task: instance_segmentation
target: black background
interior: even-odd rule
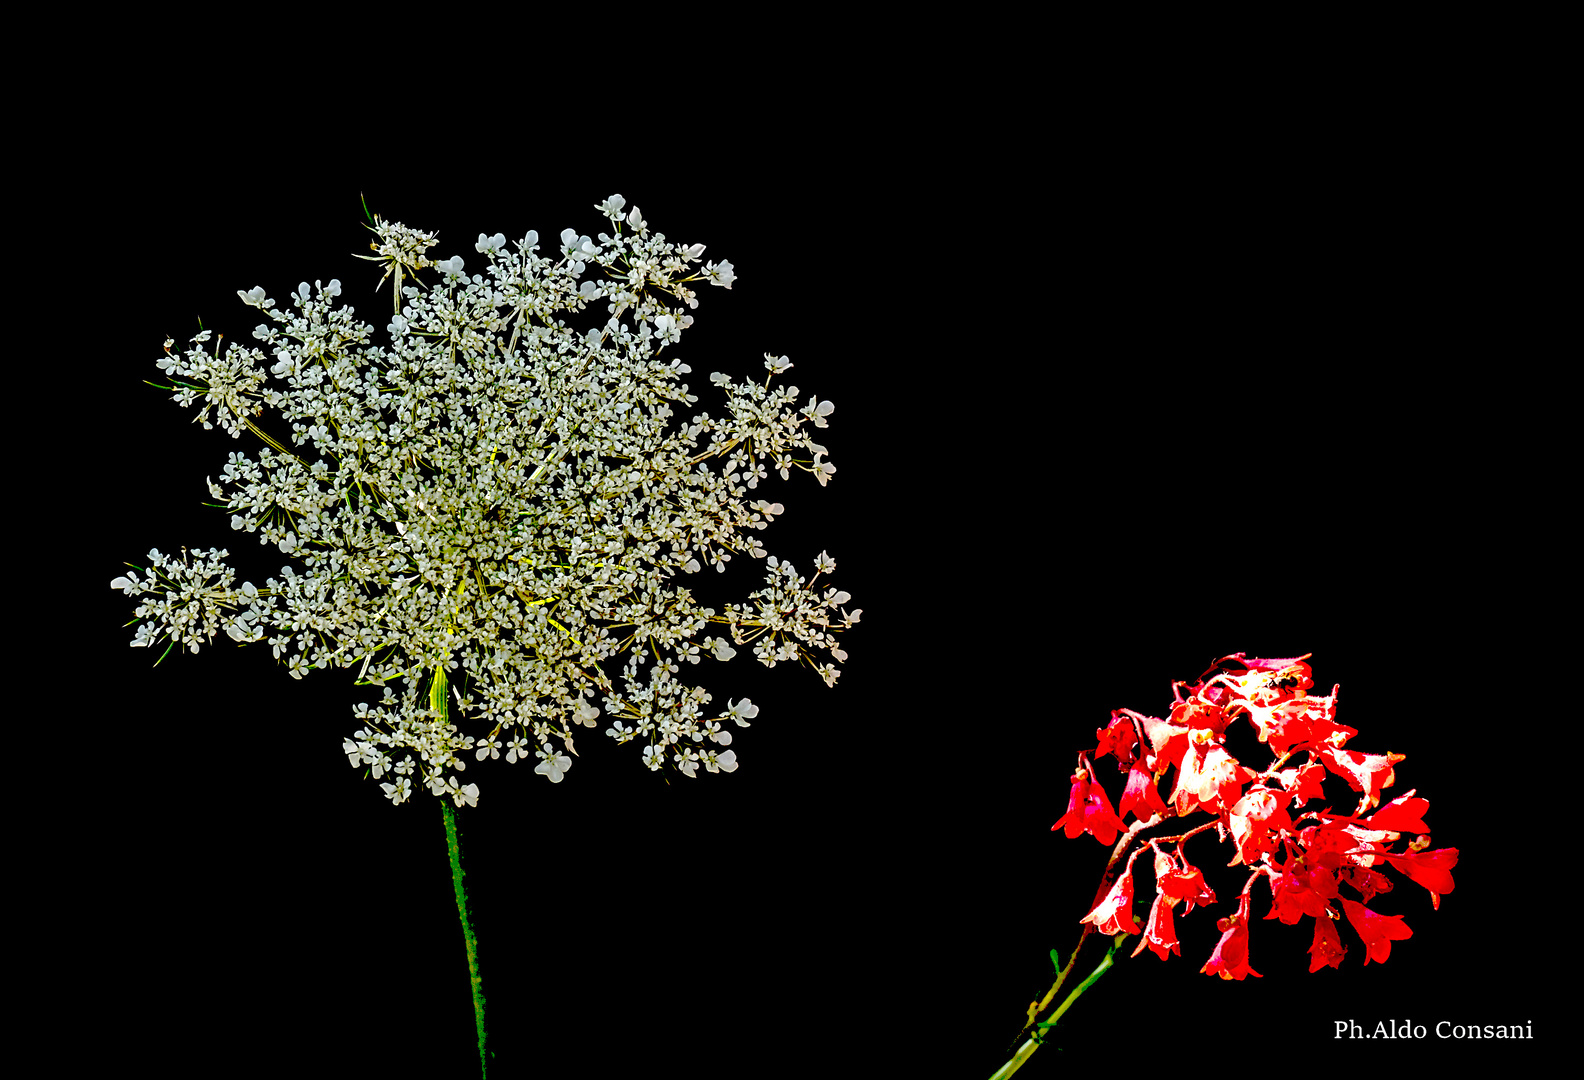
[[[498,1069],[594,1075],[990,1075],[1049,976],[1048,949],[1070,950],[1106,856],[1098,842],[1054,835],[1074,757],[1116,706],[1163,715],[1173,679],[1192,679],[1220,654],[1312,657],[1319,690],[1338,682],[1357,749],[1406,753],[1395,789],[1428,796],[1435,844],[1463,852],[1440,912],[1409,882],[1371,907],[1407,917],[1415,935],[1366,968],[1356,939],[1341,969],[1307,973],[1307,931],[1257,920],[1250,961],[1264,977],[1234,984],[1200,975],[1222,908],[1178,919],[1183,957],[1122,960],[1021,1075],[1055,1076],[1067,1059],[1157,1066],[1179,1054],[1207,1069],[1247,1049],[1405,1061],[1452,1044],[1333,1041],[1336,1020],[1534,1024],[1535,1041],[1498,1048],[1515,1064],[1563,1033],[1539,978],[1560,909],[1549,869],[1563,858],[1542,832],[1563,681],[1552,442],[1533,365],[1550,359],[1513,285],[1518,210],[1491,190],[1535,148],[1453,82],[1332,80],[1280,87],[1202,72],[1137,97],[1080,80],[1020,85],[1012,114],[930,68],[861,95],[839,80],[797,93],[742,55],[727,66],[736,102],[701,94],[686,122],[635,106],[551,124],[507,121],[475,102],[350,105],[314,91],[245,97],[249,78],[220,66],[206,95],[145,84],[88,118],[38,196],[62,224],[51,259],[100,266],[99,285],[75,299],[70,345],[40,375],[69,398],[80,444],[49,462],[48,491],[76,572],[49,586],[76,657],[55,669],[36,743],[72,748],[71,794],[43,810],[60,902],[44,936],[83,1051],[125,1061],[164,1056],[181,1073],[392,1062],[469,1071],[475,1058],[464,954],[433,800],[392,808],[340,753],[360,694],[347,671],[290,679],[261,646],[155,658],[129,648],[131,604],[106,584],[152,548],[227,546],[258,581],[281,562],[229,530],[202,482],[248,442],[201,429],[151,386],[162,341],[208,327],[246,343],[258,316],[234,292],[340,277],[346,300],[383,328],[359,205],[432,232],[474,268],[476,234],[605,228],[592,204],[619,191],[660,231],[736,265],[733,290],[708,289],[680,347],[706,408],[711,370],[748,374],[767,350],[792,357],[788,381],[837,404],[825,442],[839,471],[824,491],[805,475],[769,487],[787,513],[764,537],[769,550],[803,567],[823,548],[862,615],[839,686],[743,657],[706,673],[719,698],[751,696],[763,711],[737,738],[738,773],[666,782],[593,732],[560,786],[499,761],[467,770],[483,798],[459,814]],[[757,584],[738,564],[718,584],[740,596]],[[79,252],[69,238],[92,233],[114,256]]]

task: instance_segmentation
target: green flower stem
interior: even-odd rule
[[[1105,957],[1080,985],[1073,990],[1047,1021],[1039,1023],[1036,1027],[1047,1030],[1054,1027],[1070,1006],[1112,966],[1117,950],[1129,935],[1125,934],[1114,935],[1113,942]],[[1015,1074],[1042,1043],[1039,1034],[1030,1036],[1009,1061],[995,1072],[989,1080],[1005,1080]]]
[[[487,1061],[483,995],[477,953],[477,942],[469,919],[455,812],[451,802],[443,795],[440,800],[443,813],[454,891],[466,947],[482,1077],[487,1076]],[[436,667],[431,685],[430,705],[443,719],[447,710],[448,681],[444,667]]]
[[[487,1076],[487,1061],[485,1043],[484,999],[479,971],[476,939],[469,920],[455,813],[450,801],[442,798],[441,803],[443,811],[454,890],[465,941],[468,962],[482,1076]]]

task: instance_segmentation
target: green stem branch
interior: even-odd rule
[[[1114,936],[1112,944],[1103,960],[1067,997],[1047,1021],[1041,1022],[1036,1027],[1048,1030],[1053,1027],[1080,996],[1096,982],[1113,965],[1116,951],[1129,935],[1122,933]],[[1030,1036],[1009,1061],[994,1073],[989,1080],[1007,1080],[1027,1061],[1044,1041],[1037,1033]]]

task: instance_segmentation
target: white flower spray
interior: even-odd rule
[[[713,710],[711,694],[678,678],[685,665],[729,661],[746,644],[761,663],[802,662],[833,686],[845,657],[835,636],[860,619],[848,593],[825,583],[836,564],[822,551],[809,578],[767,552],[758,536],[784,508],[749,496],[771,473],[809,472],[823,486],[836,470],[810,432],[827,426],[833,403],[772,382],[793,365],[767,353],[762,383],[710,376],[727,400],[723,417],[697,411],[673,348],[693,322],[698,281],[730,289],[732,263],[699,263],[705,247],[672,244],[615,194],[597,206],[615,230],[593,239],[568,228],[548,256],[534,231],[515,243],[480,233],[472,254],[430,259],[436,236],[373,217],[371,250],[395,296],[386,346],[337,299],[340,281],[301,283],[282,308],[259,287],[237,295],[268,318],[252,331],[260,346],[221,348],[206,329],[158,362],[178,405],[199,405],[198,421],[264,442],[255,456],[233,451],[210,492],[231,513],[230,524],[292,560],[261,587],[236,580],[225,549],[163,554],[110,583],[138,601],[134,646],[198,649],[222,632],[239,643],[266,641],[294,678],[327,667],[356,668],[358,684],[380,687],[379,701],[358,705],[343,751],[398,805],[425,791],[441,798],[473,976],[482,1065],[483,1012],[451,807],[478,803],[479,785],[460,781],[469,761],[535,762],[533,772],[559,784],[573,764],[576,728],[599,728],[619,743],[638,742],[646,768],[730,773],[739,765],[725,723],[742,726],[759,711],[747,698]],[[765,587],[718,611],[700,604],[680,581],[708,566],[722,572],[734,554],[765,560]],[[604,304],[604,325],[578,332],[563,317]]]

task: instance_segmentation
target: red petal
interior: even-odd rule
[[[1369,829],[1399,832],[1426,833],[1430,831],[1421,818],[1430,805],[1427,799],[1414,797],[1415,791],[1411,790],[1381,807],[1363,823]]]

